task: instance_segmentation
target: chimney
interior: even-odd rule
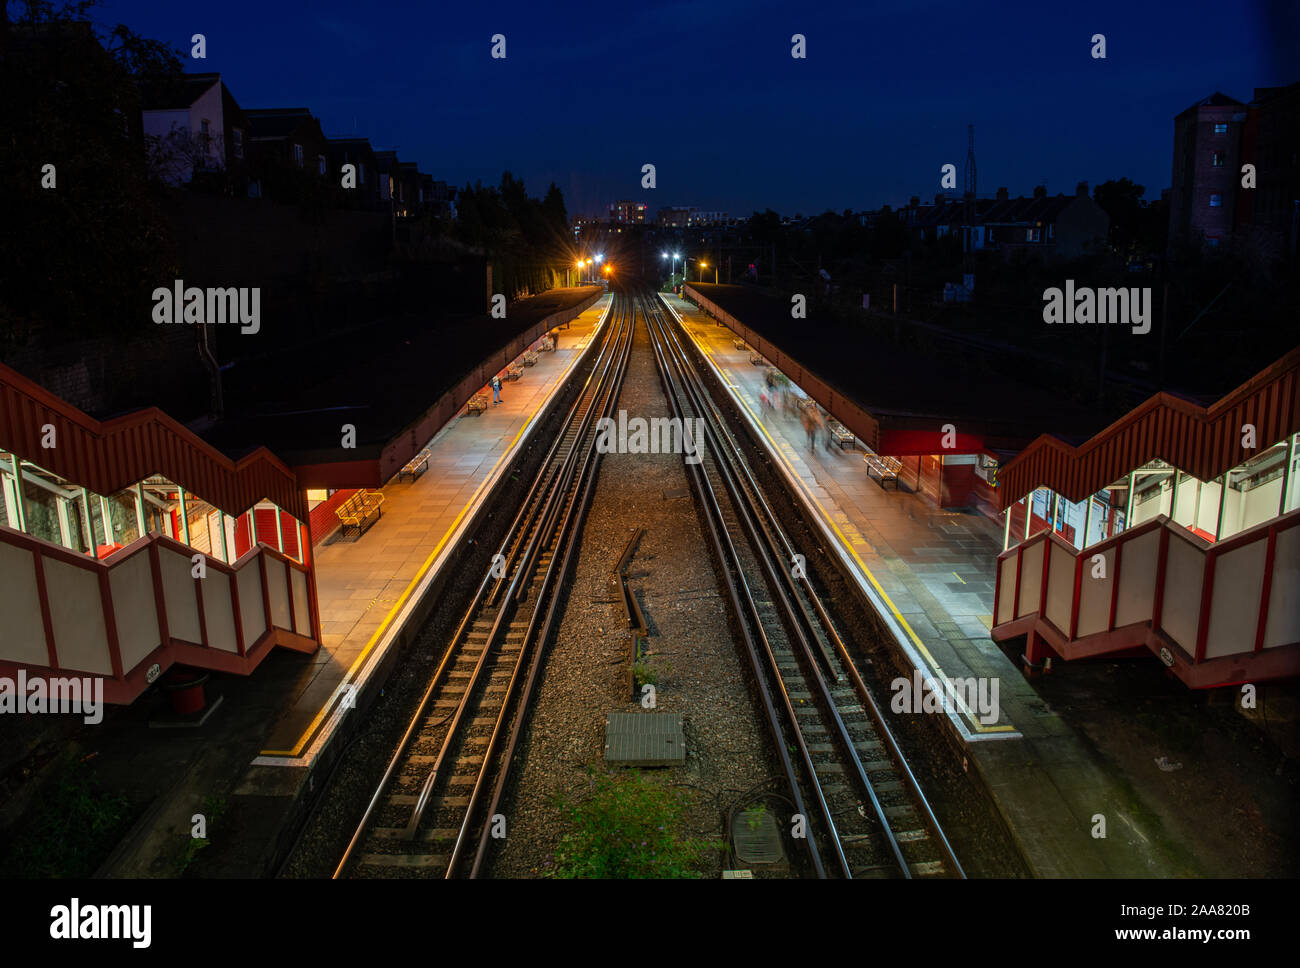
[[[1033,195],[1033,199],[1046,199],[1046,185],[1039,185],[1034,188]]]
[[[1088,181],[1081,181],[1077,183],[1076,190],[1076,196],[1087,197],[1089,193]]]
[[[1009,197],[1008,189],[1005,187],[998,187],[996,194],[996,201],[1007,201]]]

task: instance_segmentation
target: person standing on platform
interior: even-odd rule
[[[801,422],[808,436],[809,450],[815,449],[815,428],[812,415],[808,410],[804,410],[801,415]]]
[[[493,391],[493,405],[498,405],[501,401],[501,397],[500,393],[501,389],[501,383],[499,375],[494,375],[490,384]]]

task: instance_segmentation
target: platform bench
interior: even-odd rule
[[[882,489],[889,483],[893,484],[894,488],[898,490],[898,474],[902,467],[901,462],[892,457],[884,457],[868,452],[864,457],[864,462],[870,475],[876,478]]]
[[[540,351],[555,351],[555,343],[553,338],[549,336],[543,338],[540,344]]]
[[[733,345],[735,349],[740,350],[744,350],[748,348],[744,340],[740,338],[733,339]]]
[[[397,475],[399,481],[404,477],[409,477],[413,482],[428,469],[429,457],[429,450],[423,450],[404,465]]]
[[[831,437],[838,443],[842,450],[849,449],[854,449],[856,445],[856,438],[852,431],[835,421],[829,422],[829,432]]]
[[[522,362],[524,366],[533,366],[538,362],[539,356],[537,352],[532,350],[528,350],[522,356]]]
[[[343,536],[346,537],[350,531],[355,533],[354,540],[358,539],[382,514],[381,507],[385,496],[380,492],[360,492],[338,507],[335,512],[341,522]]]
[[[752,349],[749,355],[749,363],[757,365],[765,362],[763,356],[758,352]]]
[[[467,415],[471,413],[479,415],[487,410],[490,404],[490,398],[488,394],[481,391],[477,393],[468,401],[466,413]]]
[[[512,364],[506,369],[505,379],[511,381],[517,381],[523,376],[523,368],[518,364]]]

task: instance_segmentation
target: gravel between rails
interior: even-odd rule
[[[631,559],[628,575],[649,627],[647,650],[658,673],[656,712],[682,714],[687,744],[686,766],[643,771],[645,776],[666,785],[688,788],[693,795],[681,835],[716,841],[724,840],[725,814],[736,798],[778,772],[743,666],[681,455],[605,454],[560,625],[551,645],[526,736],[518,752],[505,810],[508,833],[490,857],[489,877],[542,877],[552,868],[553,853],[566,828],[556,797],[580,801],[590,788],[589,769],[603,770],[605,716],[612,711],[636,712],[624,668],[632,649],[622,605],[608,577],[637,526],[647,529]],[[632,417],[669,416],[644,324],[639,320],[633,351],[618,405]],[[710,850],[700,869],[705,876],[721,875],[722,854]]]

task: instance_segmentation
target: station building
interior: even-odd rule
[[[1072,659],[1148,649],[1189,686],[1202,688],[1300,675],[1300,361],[1297,349],[1208,408],[1169,394],[1159,394],[1077,448],[1048,435],[1039,438],[1002,468],[999,488],[1005,548],[998,560],[993,638],[1002,641],[1026,637],[1023,661],[1033,671],[1050,658]]]

